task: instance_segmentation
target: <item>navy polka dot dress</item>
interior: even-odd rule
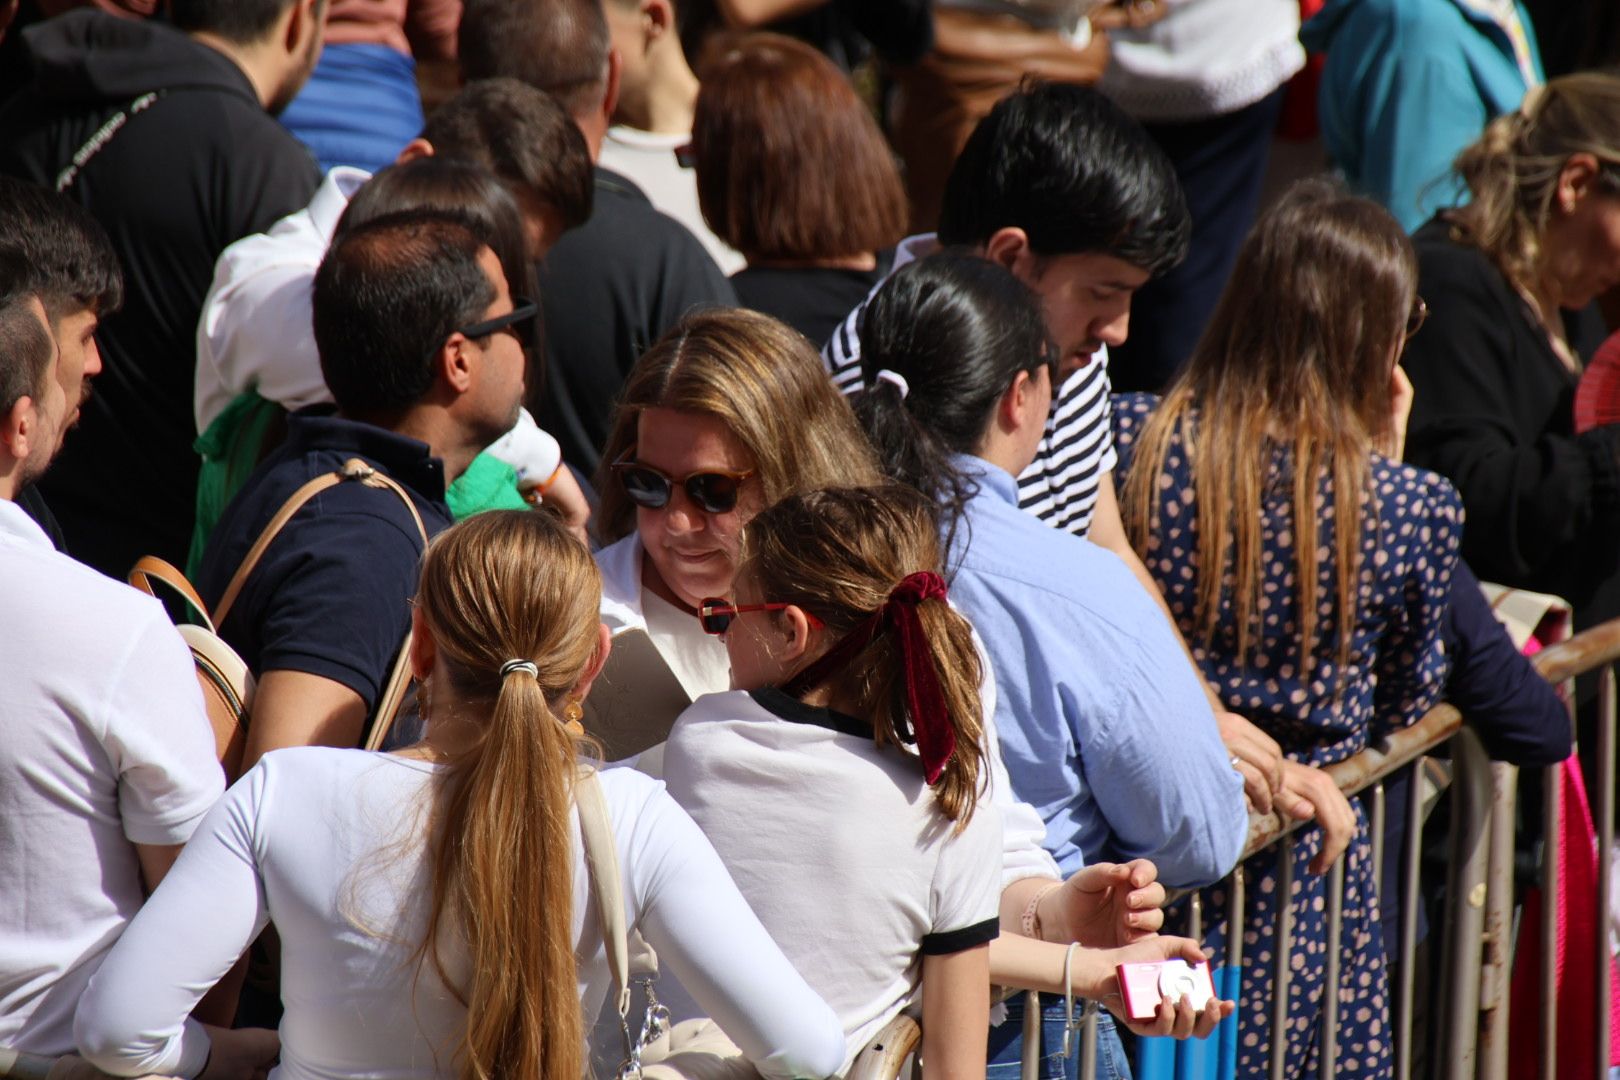
[[[1333,510],[1325,509],[1318,531],[1318,640],[1307,672],[1298,632],[1290,454],[1278,448],[1267,461],[1236,464],[1241,468],[1263,468],[1261,636],[1251,657],[1236,655],[1236,630],[1228,617],[1206,645],[1195,622],[1198,577],[1196,508],[1189,457],[1180,432],[1172,439],[1158,484],[1157,526],[1141,558],[1156,580],[1204,675],[1231,711],[1241,714],[1276,739],[1290,759],[1323,766],[1353,755],[1386,732],[1413,723],[1439,699],[1447,669],[1441,631],[1461,534],[1462,506],[1450,484],[1433,474],[1374,456],[1370,476],[1377,503],[1363,530],[1358,598],[1347,667],[1339,672]],[[1345,858],[1344,920],[1338,986],[1338,1077],[1383,1077],[1392,1074],[1391,1007],[1368,821],[1356,799],[1357,830]],[[1305,869],[1321,846],[1321,831],[1312,825],[1295,834],[1286,1076],[1316,1075],[1326,968],[1326,880]],[[1276,855],[1268,852],[1245,863],[1244,980],[1239,1006],[1238,1076],[1265,1076],[1269,1068],[1279,879]],[[1123,492],[1138,436],[1159,400],[1146,394],[1114,397],[1114,431],[1119,460],[1114,483]],[[1222,964],[1227,954],[1227,889],[1215,886],[1204,893],[1205,942]]]

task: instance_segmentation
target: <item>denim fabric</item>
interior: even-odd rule
[[[1024,994],[1018,994],[1006,1002],[1007,1018],[1003,1023],[992,1028],[989,1034],[987,1080],[1016,1080],[1020,1077],[1023,1046]],[[1064,1004],[1062,998],[1054,995],[1042,995],[1043,1026],[1041,1066],[1038,1075],[1042,1080],[1078,1080],[1081,1065],[1080,1036],[1076,1034],[1074,1054],[1067,1058],[1062,1057],[1064,1026]],[[1099,1016],[1096,1046],[1098,1080],[1131,1080],[1132,1074],[1127,1057],[1111,1016],[1105,1012]]]

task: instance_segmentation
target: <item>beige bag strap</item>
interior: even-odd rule
[[[166,561],[155,556],[144,556],[137,561],[128,574],[127,580],[130,585],[150,596],[161,599],[153,587],[154,581],[164,585],[185,599],[203,621],[210,632],[218,633],[206,605],[194,588],[181,571]]]
[[[575,785],[575,802],[578,813],[584,854],[615,991],[615,1005],[622,1022],[627,1023],[630,1001],[630,957],[620,870],[607,806],[596,771],[584,770]]]
[[[366,486],[393,491],[408,509],[425,546],[428,540],[426,529],[419,513],[410,497],[398,483],[358,458],[351,458],[345,462],[341,469],[312,479],[296,490],[276,513],[247,554],[226,589],[212,617],[215,625],[222,625],[248,578],[267,549],[290,519],[313,497],[329,488],[346,481],[358,481]]]

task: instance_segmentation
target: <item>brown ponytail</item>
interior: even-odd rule
[[[418,602],[466,722],[481,727],[483,737],[440,773],[434,808],[432,901],[423,952],[467,1009],[467,1025],[456,1056],[460,1080],[527,1077],[543,1080],[578,1080],[584,1070],[584,1025],[578,994],[572,935],[573,863],[570,821],[577,746],[553,711],[577,683],[596,650],[601,578],[587,552],[549,515],[510,511],[481,514],[446,530],[426,552]],[[451,937],[467,955],[467,984],[459,986],[448,976],[442,952]],[[509,660],[528,661],[536,673],[524,667],[503,676],[500,669]]]
[[[884,606],[896,584],[917,571],[938,571],[941,563],[937,522],[931,504],[912,488],[894,486],[821,490],[784,499],[753,518],[744,531],[737,581],[750,583],[772,602],[792,603],[824,622],[829,642],[838,641]],[[967,824],[983,786],[983,720],[980,693],[982,666],[969,623],[942,599],[923,599],[915,605],[930,664],[938,683],[955,746],[934,786],[941,812],[961,828]],[[918,728],[907,700],[904,658],[896,632],[879,633],[825,682],[835,707],[872,722],[877,745],[904,746],[903,732]]]

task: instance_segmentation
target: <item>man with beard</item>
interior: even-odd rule
[[[33,80],[0,108],[0,171],[57,190],[88,209],[106,230],[127,279],[127,303],[101,330],[106,370],[83,418],[83,427],[42,486],[75,557],[118,577],[143,553],[182,562],[191,536],[197,468],[190,404],[195,360],[195,327],[220,251],[307,204],[320,178],[310,156],[272,117],[301,87],[319,54],[326,0],[172,0],[171,25],[124,19],[93,9],[76,10],[20,31],[34,70]]]

